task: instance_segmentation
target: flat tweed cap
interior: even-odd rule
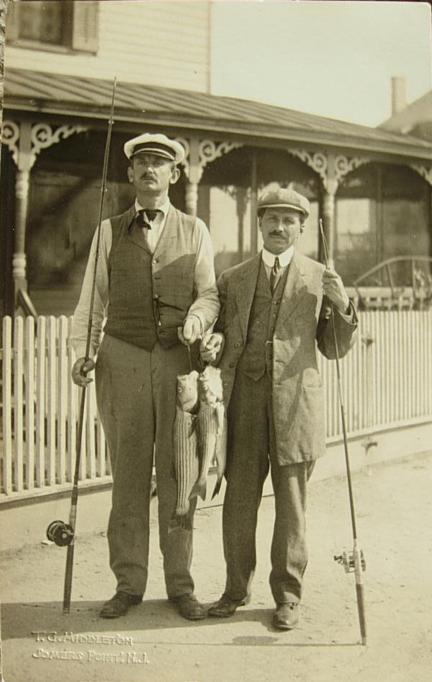
[[[265,191],[259,196],[257,206],[258,210],[266,208],[290,208],[298,211],[307,217],[310,215],[310,204],[308,199],[304,196],[292,189],[278,187],[278,188]]]
[[[124,153],[128,159],[139,153],[150,153],[173,161],[177,164],[182,162],[185,157],[185,151],[183,146],[178,142],[169,138],[163,134],[158,134],[144,133],[127,141],[124,145]]]

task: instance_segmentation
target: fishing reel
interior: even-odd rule
[[[334,555],[334,560],[339,563],[343,566],[346,573],[354,572],[355,568],[354,553],[347,551],[343,551],[341,555]],[[362,550],[360,550],[360,560],[362,572],[366,570],[366,563],[364,555]]]
[[[67,546],[71,544],[73,540],[74,536],[74,532],[72,526],[69,524],[59,520],[57,520],[50,523],[47,529],[46,534],[48,539],[54,543],[59,546]]]

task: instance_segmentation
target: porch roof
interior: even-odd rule
[[[200,131],[239,140],[243,139],[245,143],[290,143],[352,150],[378,154],[386,154],[432,161],[432,144],[414,137],[297,111],[250,100],[218,96],[197,92],[132,83],[119,82],[117,86],[115,120],[127,124],[157,126],[186,130]],[[4,87],[4,106],[6,110],[33,112],[84,119],[104,119],[108,118],[111,101],[112,81],[87,77],[64,75],[13,68],[6,68]]]

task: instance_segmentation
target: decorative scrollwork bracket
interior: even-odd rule
[[[60,142],[62,140],[66,139],[72,135],[86,131],[86,127],[79,125],[65,125],[54,127],[46,123],[41,123],[31,124],[27,122],[23,122],[19,124],[13,121],[5,120],[2,127],[2,141],[10,150],[14,161],[18,168],[29,171],[33,166],[40,151]]]

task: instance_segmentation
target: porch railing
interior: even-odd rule
[[[70,379],[74,355],[68,343],[70,319],[63,317],[14,318],[4,317],[2,334],[2,380],[3,384],[2,413],[3,445],[0,449],[2,478],[0,500],[22,497],[30,497],[65,488],[71,482],[75,460],[79,390]],[[432,420],[432,311],[373,311],[360,313],[360,339],[341,364],[348,430],[351,436],[363,433],[370,433],[383,428]],[[94,381],[88,387],[80,479],[93,484],[110,481],[110,463],[103,431],[97,415]],[[333,441],[341,436],[341,427],[337,400],[334,362],[321,359],[320,364],[326,392],[327,438]]]

